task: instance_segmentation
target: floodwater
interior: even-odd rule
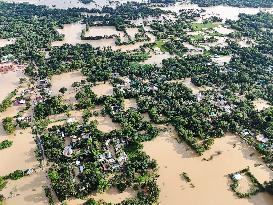
[[[90,119],[90,121],[97,121],[98,123],[97,128],[101,131],[106,133],[107,132],[111,132],[111,131],[120,129],[120,125],[117,123],[113,122],[111,118],[108,116],[92,116]]]
[[[273,10],[272,8],[243,8],[227,6],[219,5],[221,6],[203,7],[199,7],[198,5],[192,4],[176,3],[175,5],[169,6],[161,9],[168,10],[178,13],[182,9],[188,10],[191,9],[204,9],[205,11],[203,17],[200,18],[198,22],[202,22],[203,20],[208,18],[211,16],[217,16],[223,19],[224,20],[229,19],[234,20],[238,20],[239,16],[240,13],[251,14],[256,14],[261,11],[270,12],[272,12]]]
[[[0,123],[0,141],[7,140],[7,139],[13,141],[13,145],[11,147],[1,150],[0,151],[0,161],[1,163],[0,176],[4,176],[16,170],[23,170],[31,168],[36,168],[40,165],[35,156],[36,143],[34,141],[32,133],[30,128],[23,130],[17,128],[14,135],[9,135],[6,134],[3,128],[2,123]],[[43,187],[46,183],[45,172],[39,172],[15,181],[9,180],[6,188],[1,191],[1,195],[2,193],[6,199],[4,204],[11,205],[15,204],[30,205],[47,205],[47,199],[44,193]],[[16,116],[18,112],[24,108],[24,106],[13,106],[8,108],[5,112],[1,113],[0,118],[0,122],[2,122],[2,119],[6,117],[12,117]]]
[[[228,55],[226,56],[220,56],[217,58],[212,58],[212,61],[219,64],[219,65],[223,65],[230,62],[230,61],[232,57],[233,56]]]
[[[214,28],[215,31],[221,34],[226,35],[227,35],[235,31],[234,29],[224,27],[221,25],[219,26]]]
[[[270,107],[271,107],[270,103],[267,101],[259,98],[259,99],[253,101],[254,106],[257,111],[261,111],[266,109]]]
[[[77,92],[77,88],[73,88],[72,85],[75,82],[79,82],[86,79],[86,77],[82,75],[83,74],[79,71],[76,71],[72,72],[65,73],[58,75],[54,75],[51,80],[52,87],[51,87],[53,96],[54,95],[58,95],[62,94],[58,91],[63,87],[67,88],[67,90],[63,96],[64,101],[71,104],[76,103],[76,101],[75,96]]]
[[[25,77],[22,71],[18,70],[13,72],[11,71],[5,74],[1,74],[0,72],[0,102],[1,102],[13,91],[19,86],[20,78],[21,78]]]
[[[91,88],[94,93],[98,96],[100,97],[104,95],[109,96],[109,95],[113,95],[113,87],[111,83],[107,82],[103,83],[104,82],[99,82],[99,83]]]
[[[31,4],[40,5],[45,5],[45,6],[57,8],[62,9],[72,8],[75,7],[92,9],[93,8],[100,9],[104,6],[110,6],[114,7],[119,4],[132,1],[137,2],[145,2],[145,0],[121,0],[117,1],[105,0],[95,0],[89,4],[84,4],[79,1],[80,0],[68,0],[70,1],[64,0],[57,0],[59,1],[53,0],[6,0],[4,1],[9,2],[22,3],[27,2]]]
[[[245,175],[240,175],[243,177],[239,180],[239,184],[236,190],[237,190],[241,193],[246,193],[250,191],[251,191],[252,186],[253,184],[251,182],[250,178],[244,174]]]
[[[205,86],[199,87],[195,85],[191,82],[191,78],[184,78],[186,79],[178,80],[171,80],[166,82],[169,83],[183,83],[183,85],[190,89],[194,95],[197,94],[202,91],[205,91],[211,88]]]
[[[90,30],[86,32],[85,36],[90,36],[94,37],[95,36],[114,35],[123,36],[124,34],[125,33],[121,31],[117,31],[115,27],[113,26],[93,26],[88,29]]]
[[[267,181],[273,178],[273,173],[263,163],[258,154],[244,143],[242,143],[239,137],[229,134],[222,138],[215,140],[215,143],[210,150],[205,152],[203,156],[198,156],[192,152],[190,148],[183,143],[178,143],[176,139],[176,134],[173,128],[169,126],[169,130],[160,134],[157,138],[152,141],[144,143],[144,151],[159,163],[159,175],[158,184],[161,190],[159,200],[161,205],[180,205],[183,200],[183,204],[200,205],[212,205],[216,204],[227,205],[269,205],[273,203],[273,197],[265,193],[261,193],[249,199],[238,199],[235,195],[229,188],[231,182],[227,174],[235,173],[249,166],[251,171],[257,179],[261,182]],[[184,171],[191,179],[190,184],[183,180],[180,175]],[[202,158],[208,158],[214,156],[211,161],[203,161]],[[256,167],[253,165],[262,163],[261,166]],[[220,151],[222,153],[217,156],[214,154]],[[255,153],[254,157],[250,157],[251,153]]]
[[[71,72],[65,73],[58,75],[54,75],[51,80],[52,88],[52,94],[56,95],[60,93],[59,92],[60,88],[64,87],[68,89],[67,91],[68,93],[74,91],[74,89],[72,86],[73,83],[75,82],[79,82],[86,79],[86,77],[82,75],[83,74],[79,71],[75,71]]]
[[[135,36],[138,32],[138,28],[126,28],[126,31],[133,41],[135,38]]]
[[[124,102],[124,106],[125,110],[127,110],[131,108],[133,108],[137,109],[138,105],[137,107],[137,103],[135,99],[125,99]]]
[[[170,58],[175,56],[170,54],[171,53],[166,52],[154,53],[155,52],[151,53],[149,58],[142,63],[145,64],[156,64],[158,66],[162,66],[162,61],[165,59]]]
[[[104,193],[100,193],[92,194],[88,197],[95,199],[97,201],[102,200],[108,203],[112,203],[114,204],[119,203],[128,198],[132,198],[132,197],[136,196],[136,192],[132,189],[127,189],[123,192],[121,193],[115,188],[110,188],[109,190]],[[84,200],[78,199],[70,199],[72,200],[68,200],[67,203],[69,205],[82,205],[84,202]]]
[[[73,45],[80,44],[89,44],[96,48],[101,47],[110,47],[114,50],[118,50],[119,49],[123,51],[139,49],[138,48],[148,42],[137,42],[133,44],[118,46],[115,45],[115,38],[106,39],[94,40],[81,40],[81,33],[82,31],[85,27],[85,25],[78,22],[79,23],[65,24],[63,29],[56,29],[59,33],[64,35],[64,39],[65,40],[52,42],[52,46],[61,46],[65,44],[69,44]],[[97,26],[95,27],[91,27],[92,29],[85,35],[91,35],[96,36],[103,35],[120,34],[123,32],[119,32],[114,28],[116,27],[108,26]],[[155,36],[149,33],[146,34],[150,37],[150,39],[149,43],[155,42]],[[100,33],[95,33],[98,32]]]
[[[247,37],[244,38],[240,40],[239,40],[238,44],[242,47],[252,47],[250,46],[255,45],[255,41],[253,39],[249,38],[245,38]]]
[[[8,45],[16,43],[15,42],[15,40],[13,39],[0,39],[0,48],[3,47],[7,46]]]
[[[2,191],[2,194],[7,198],[4,203],[4,205],[37,205],[48,205],[48,199],[45,195],[44,188],[44,186],[48,186],[49,182],[47,178],[46,177],[46,172],[40,169],[36,172],[29,176],[26,176],[18,180],[13,180],[15,181],[10,180],[7,185],[7,188]]]
[[[57,29],[57,30],[59,33],[64,35],[64,39],[65,40],[52,42],[52,46],[61,46],[65,44],[69,44],[73,45],[80,44],[89,44],[93,46],[94,47],[104,47],[115,46],[115,42],[113,38],[111,39],[90,40],[82,40],[81,37],[81,33],[84,28],[85,28],[85,25],[80,23],[73,23],[71,24],[65,24],[63,28],[61,29]]]
[[[6,135],[0,138],[2,142],[2,140],[7,139],[13,141],[13,145],[11,147],[4,149],[0,151],[0,157],[1,165],[0,176],[3,176],[12,172],[19,169],[26,169],[35,167],[39,164],[36,160],[34,150],[35,152],[36,144],[32,137],[31,130],[29,129],[25,129],[27,130],[17,130],[14,137],[13,135],[10,136],[6,136]],[[1,131],[2,133],[2,128]]]

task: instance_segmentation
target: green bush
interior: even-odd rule
[[[7,183],[7,181],[2,177],[0,177],[0,191],[4,189]]]
[[[0,145],[0,150],[7,148],[12,146],[13,142],[8,140],[5,140],[1,142]]]
[[[14,124],[13,119],[12,117],[7,117],[3,119],[2,122],[4,130],[8,133],[6,134],[12,134],[14,133],[16,129],[16,125]]]
[[[15,171],[12,173],[11,173],[3,178],[7,179],[16,180],[17,180],[25,176],[25,172],[21,170],[17,170]]]

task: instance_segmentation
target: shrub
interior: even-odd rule
[[[16,180],[17,180],[25,176],[25,172],[21,170],[17,170],[15,171],[12,173],[11,173],[3,178],[7,179]]]
[[[4,130],[8,133],[6,134],[13,134],[15,132],[16,126],[13,121],[13,118],[11,117],[8,117],[4,118],[2,122]]]
[[[5,187],[7,183],[7,181],[2,177],[0,177],[0,191],[5,188]]]
[[[4,141],[0,143],[0,150],[7,148],[12,146],[13,142],[8,140],[4,140]]]

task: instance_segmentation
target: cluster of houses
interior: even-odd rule
[[[211,103],[219,108],[223,111],[227,113],[227,114],[231,114],[232,112],[236,107],[236,105],[231,104],[231,105],[225,100],[223,95],[219,93],[217,93],[216,98],[214,100],[210,100],[210,104]]]
[[[130,89],[131,85],[131,80],[127,77],[119,77],[119,74],[115,73],[114,72],[113,76],[118,77],[124,82],[122,83],[117,84],[117,85],[116,87],[120,89],[122,91],[124,91],[124,89]]]
[[[16,120],[18,123],[31,123],[32,117],[30,116],[25,116],[27,117],[19,116],[21,117],[17,117]]]
[[[38,81],[38,83],[37,87],[39,90],[39,91],[44,93],[48,95],[51,95],[52,94],[52,90],[50,89],[51,85],[50,80],[48,79],[42,79]]]
[[[123,148],[124,148],[125,141],[123,140],[116,139],[114,138],[115,139],[110,139],[106,140],[105,144],[103,147],[103,153],[99,155],[99,162],[100,162],[102,166],[104,171],[113,171],[121,169],[122,167],[128,159],[128,158]]]
[[[5,74],[9,72],[19,70],[25,67],[22,65],[18,65],[10,63],[3,63],[5,64],[0,64],[0,74]]]
[[[98,156],[98,160],[101,164],[102,167],[104,171],[117,171],[121,169],[124,165],[128,159],[127,155],[124,151],[124,146],[126,142],[123,140],[118,139],[114,138],[115,139],[110,139],[106,140],[104,144],[102,146],[102,151],[103,153]],[[86,133],[82,133],[80,137],[74,136],[69,137],[69,138],[68,142],[63,150],[63,155],[66,157],[71,157],[76,149],[72,149],[77,141],[78,141],[82,139],[88,139],[90,138],[90,134]],[[84,166],[77,160],[75,165],[79,166],[80,172],[82,173],[84,169]],[[57,130],[57,134],[58,134],[65,139],[65,135],[63,131]]]
[[[26,101],[29,100],[30,100],[31,94],[35,93],[34,92],[34,88],[29,88],[24,90],[23,90],[21,94],[14,102],[14,104],[15,106],[22,105],[26,104]]]
[[[26,65],[19,65],[17,60],[15,59],[13,55],[10,54],[2,57],[1,56],[0,63],[1,61],[0,66],[0,74],[5,74],[12,71],[21,70],[26,67],[24,66]]]
[[[242,137],[251,139],[255,141],[260,144],[263,148],[270,148],[271,151],[273,151],[273,144],[270,143],[270,139],[265,136],[264,134],[252,132],[252,131],[247,129],[243,129],[240,134],[241,134]]]

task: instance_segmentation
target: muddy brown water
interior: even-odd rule
[[[60,46],[64,44],[70,44],[74,45],[79,44],[89,44],[96,48],[99,47],[101,48],[106,47],[110,47],[114,50],[130,51],[133,50],[137,49],[141,46],[148,42],[144,41],[145,42],[137,42],[133,44],[118,46],[115,45],[115,38],[106,39],[94,40],[81,40],[81,33],[82,31],[85,27],[85,25],[80,23],[73,23],[71,24],[65,24],[63,28],[61,29],[56,29],[59,33],[64,35],[64,39],[65,40],[52,42],[52,46]],[[116,30],[115,27],[109,26],[97,26],[95,27],[91,27],[89,31],[88,31],[86,35],[89,36],[87,35],[95,36],[116,34],[121,36],[121,37],[124,41],[123,34],[123,33]],[[146,34],[150,37],[150,43],[155,42],[155,36],[149,33]]]
[[[216,140],[210,151],[205,152],[204,156],[198,156],[192,152],[190,148],[183,143],[178,143],[176,139],[176,134],[172,127],[169,130],[160,134],[161,135],[152,141],[143,143],[145,152],[158,162],[159,168],[159,175],[158,184],[161,190],[159,200],[161,205],[180,205],[182,201],[184,204],[205,205],[219,204],[224,205],[269,205],[273,203],[273,197],[265,193],[261,193],[249,199],[238,199],[229,188],[230,181],[227,175],[241,170],[249,166],[251,171],[257,179],[261,182],[267,181],[273,178],[273,173],[265,166],[257,153],[245,144],[241,142],[239,137],[228,133],[225,137]],[[186,172],[190,178],[193,186],[182,179],[180,175],[182,172]],[[223,154],[216,156],[210,161],[202,161],[202,158],[207,158],[219,151]],[[264,165],[257,167],[253,166],[257,163],[261,163]],[[255,157],[249,157],[252,152],[255,152]],[[236,144],[235,148],[232,147]]]
[[[1,74],[0,72],[0,102],[1,102],[13,91],[19,86],[20,78],[21,78],[25,77],[22,71],[9,71],[9,72],[5,74]]]
[[[270,107],[271,107],[270,103],[267,101],[259,98],[259,99],[254,100],[253,102],[254,106],[257,111],[261,111],[266,109]]]

